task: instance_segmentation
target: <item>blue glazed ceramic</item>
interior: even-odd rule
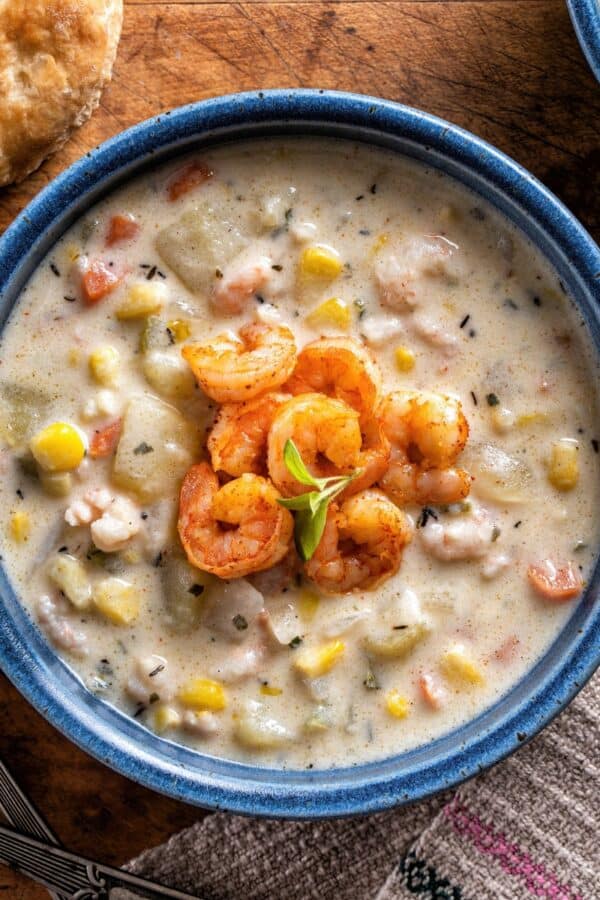
[[[584,597],[573,608],[571,618],[547,653],[511,692],[473,721],[433,743],[386,760],[336,770],[279,771],[212,758],[152,734],[135,721],[93,696],[46,642],[22,608],[0,566],[1,614],[0,649],[2,669],[31,703],[71,740],[106,764],[148,787],[193,804],[243,813],[283,817],[325,817],[369,812],[416,800],[471,777],[506,756],[543,727],[574,696],[600,662],[600,607],[597,603],[600,570],[597,566]],[[553,264],[587,320],[600,354],[600,249],[561,203],[520,166],[471,134],[419,111],[370,97],[322,91],[286,90],[227,96],[184,107],[145,122],[121,134],[82,158],[42,191],[0,239],[0,328],[26,280],[53,243],[92,203],[131,176],[178,153],[223,140],[282,134],[312,134],[344,137],[390,148],[445,171],[493,203],[525,232]]]
[[[590,66],[596,77],[600,82],[600,0],[567,0],[569,11],[578,39]]]

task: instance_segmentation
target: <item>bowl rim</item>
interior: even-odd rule
[[[523,678],[492,707],[446,736],[398,756],[341,769],[281,770],[217,759],[155,736],[129,717],[92,696],[40,634],[19,603],[0,564],[0,596],[3,624],[0,630],[0,666],[16,687],[40,713],[78,746],[122,774],[161,793],[203,807],[253,815],[292,818],[320,818],[374,812],[415,801],[462,782],[506,757],[541,729],[571,700],[600,663],[600,605],[594,602],[600,587],[600,568],[598,564],[586,592],[553,644]],[[12,305],[5,297],[17,294],[29,272],[76,217],[143,164],[163,153],[182,154],[201,138],[213,135],[217,144],[236,131],[252,137],[248,129],[282,134],[289,125],[304,132],[334,134],[377,144],[376,137],[402,141],[436,165],[452,166],[450,173],[481,193],[486,188],[505,212],[517,214],[535,230],[544,254],[554,253],[552,261],[596,325],[596,346],[600,349],[600,249],[564,205],[520,165],[473,134],[420,110],[366,95],[314,89],[285,89],[226,95],[184,106],[142,122],[106,141],[66,169],[29,203],[0,239],[0,331]]]
[[[589,65],[598,81],[600,81],[600,6],[597,0],[567,0],[570,16],[578,39]]]

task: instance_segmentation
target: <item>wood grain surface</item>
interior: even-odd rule
[[[298,0],[237,2],[126,0],[124,27],[113,79],[94,115],[59,154],[19,186],[0,191],[0,231],[54,175],[93,146],[131,124],[179,104],[227,92],[257,88],[307,86],[353,90],[378,95],[421,107],[478,133],[531,170],[566,202],[598,240],[600,231],[600,88],[588,69],[573,32],[564,0],[344,0],[333,2]],[[68,848],[117,864],[197,820],[199,811],[156,795],[115,774],[74,747],[34,712],[9,684],[0,677],[0,752]],[[0,893],[16,900],[32,900],[47,894],[15,873],[0,868]]]

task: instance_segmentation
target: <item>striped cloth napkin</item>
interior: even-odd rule
[[[172,837],[165,845],[146,851],[129,865],[129,869],[208,900],[409,900],[516,900],[536,897],[551,900],[600,900],[600,673],[544,732],[504,762],[456,790],[408,807],[367,817],[319,822],[286,822],[245,818],[219,813]]]

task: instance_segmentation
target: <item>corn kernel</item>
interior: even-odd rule
[[[303,589],[300,593],[298,600],[298,611],[302,621],[309,622],[313,620],[318,610],[320,602],[320,597],[315,591],[308,589]]]
[[[76,348],[71,348],[67,356],[68,364],[72,367],[76,367],[80,364],[81,360],[81,351]]]
[[[341,273],[343,266],[338,253],[333,248],[323,245],[313,245],[305,249],[301,255],[300,264],[300,273],[304,276],[326,280],[333,280]]]
[[[180,725],[182,720],[179,712],[171,706],[165,705],[159,705],[154,712],[153,722],[154,730],[159,734],[171,729],[176,728]]]
[[[30,449],[36,461],[42,469],[52,472],[63,472],[72,470],[78,467],[85,454],[85,445],[80,432],[75,426],[61,422],[55,422],[43,429],[34,436],[30,443]]]
[[[224,709],[227,701],[225,692],[223,686],[218,682],[210,679],[196,678],[186,683],[178,692],[178,698],[183,705],[199,711],[206,710],[216,712]]]
[[[373,255],[378,254],[381,249],[386,245],[389,239],[389,235],[386,233],[381,233],[377,238],[373,246],[371,251]]]
[[[569,439],[564,439],[553,443],[551,451],[548,472],[548,480],[557,490],[566,491],[573,489],[577,484],[579,479],[578,446],[577,442]]]
[[[441,668],[446,677],[455,682],[460,683],[467,683],[475,685],[479,685],[484,683],[485,679],[479,666],[469,658],[466,653],[465,648],[461,645],[455,645],[445,652],[442,657],[440,663]]]
[[[397,369],[401,372],[409,372],[415,367],[415,355],[408,347],[401,346],[396,349],[394,355]]]
[[[63,593],[75,608],[81,610],[88,608],[91,602],[92,588],[83,564],[76,558],[67,554],[57,554],[51,559],[48,569],[48,575],[51,580]]]
[[[70,472],[47,472],[41,469],[39,472],[39,480],[45,492],[52,497],[66,497],[70,492],[72,488],[72,476]]]
[[[93,589],[93,601],[98,610],[113,623],[119,625],[130,625],[137,619],[140,609],[140,597],[133,585],[126,581],[115,577],[109,577],[98,583]]]
[[[282,689],[277,687],[266,684],[262,684],[260,689],[260,693],[267,696],[279,696],[283,693]]]
[[[142,559],[141,555],[139,551],[133,548],[128,548],[121,553],[120,557],[123,561],[129,565],[134,565],[140,563]]]
[[[327,674],[342,657],[345,650],[345,644],[341,641],[335,640],[321,646],[313,648],[309,648],[299,653],[294,660],[294,668],[303,676],[309,678],[317,678]]]
[[[143,318],[160,312],[167,300],[168,292],[167,286],[159,282],[139,282],[132,285],[123,304],[116,310],[116,315],[119,320],[125,320]]]
[[[167,328],[177,343],[182,342],[190,336],[191,332],[191,328],[190,323],[186,320],[174,320],[167,322]]]
[[[89,366],[92,377],[100,384],[106,386],[111,386],[115,384],[117,380],[119,371],[119,354],[117,349],[111,345],[104,345],[95,349],[91,354],[89,358]]]
[[[30,518],[27,512],[19,511],[13,514],[10,520],[9,527],[9,533],[12,539],[17,542],[22,543],[28,540],[31,530]]]
[[[519,415],[516,420],[516,424],[520,427],[525,427],[538,424],[544,424],[549,421],[549,417],[547,413],[539,412],[532,412]]]
[[[387,693],[385,700],[386,709],[394,718],[403,719],[409,715],[410,705],[409,700],[404,696],[400,694],[398,690],[393,689]]]
[[[330,298],[322,303],[308,314],[306,318],[306,323],[313,327],[321,327],[325,326],[336,327],[342,329],[347,329],[351,322],[351,315],[349,307],[345,302],[338,298]]]
[[[80,255],[80,250],[79,246],[73,243],[69,243],[65,248],[67,259],[72,263],[78,259]]]

